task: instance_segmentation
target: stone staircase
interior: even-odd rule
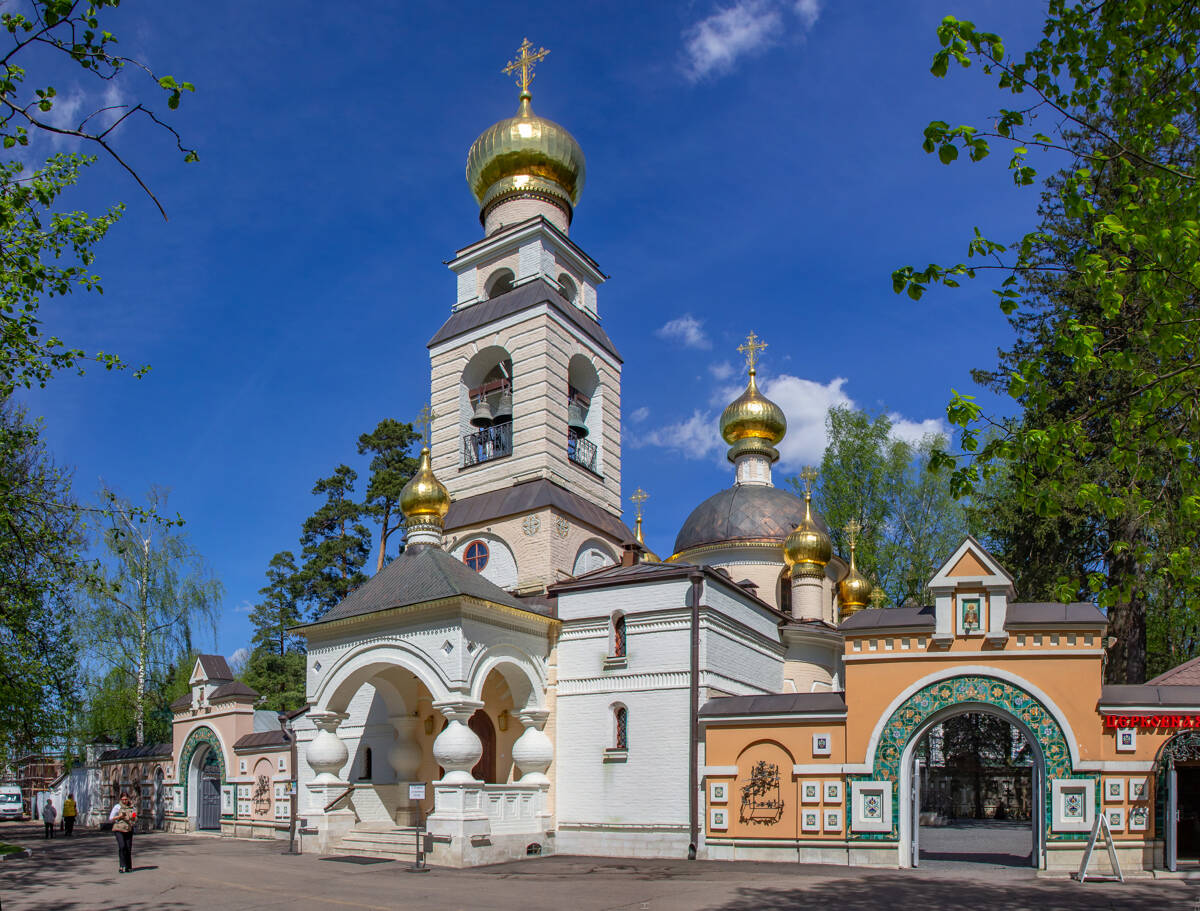
[[[409,863],[414,862],[417,843],[417,829],[410,827],[403,827],[360,824],[342,838],[333,849],[333,853],[384,858]]]
[[[394,827],[397,822],[388,806],[395,806],[399,789],[394,785],[373,785],[359,783],[348,800],[348,806],[355,812],[357,821],[370,827],[381,828]]]

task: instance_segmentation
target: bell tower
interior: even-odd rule
[[[454,498],[445,527],[450,552],[480,555],[479,570],[503,587],[530,593],[589,567],[619,560],[625,547],[637,546],[621,518],[620,409],[621,357],[600,323],[596,291],[606,278],[597,265],[568,235],[586,175],[583,151],[565,128],[532,112],[530,87],[535,65],[550,53],[525,41],[504,71],[515,76],[520,91],[518,112],[483,131],[467,155],[466,179],[480,210],[483,238],[457,251],[448,265],[455,276],[455,298],[449,317],[430,341],[433,467]]]

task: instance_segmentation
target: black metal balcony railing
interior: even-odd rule
[[[569,431],[567,445],[567,453],[570,460],[595,473],[597,472],[597,448],[595,444],[583,437]]]
[[[469,467],[484,462],[510,455],[512,451],[512,422],[507,422],[487,427],[463,436],[463,467]]]

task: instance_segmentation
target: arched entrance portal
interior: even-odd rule
[[[1200,865],[1200,732],[1186,731],[1175,735],[1163,745],[1156,762],[1156,788],[1155,827],[1156,835],[1164,840],[1164,859],[1166,868],[1174,873],[1180,866],[1194,869]],[[1140,825],[1146,828],[1147,821],[1142,818]],[[1146,808],[1134,807],[1144,813]]]
[[[920,777],[916,770],[917,748],[925,734],[941,721],[972,711],[997,715],[1018,728],[1031,746],[1033,765],[1032,800],[1032,866],[1044,867],[1045,837],[1050,811],[1046,783],[1049,778],[1070,778],[1071,762],[1067,739],[1053,713],[1021,686],[1007,680],[982,674],[951,677],[926,684],[902,701],[877,731],[871,778],[896,782],[893,795],[898,807],[891,831],[863,836],[863,840],[899,840],[901,865],[914,866],[919,864]]]
[[[184,809],[192,829],[220,829],[222,788],[227,778],[221,742],[213,730],[205,726],[198,726],[190,732],[180,753],[178,768],[186,771],[185,805]]]

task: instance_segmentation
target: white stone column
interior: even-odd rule
[[[524,733],[514,744],[512,750],[512,759],[522,773],[519,783],[526,784],[549,785],[549,779],[545,773],[554,758],[554,750],[552,740],[543,732],[550,713],[545,709],[532,709],[528,708],[520,711],[517,716],[525,727]]]
[[[317,735],[306,745],[305,760],[316,775],[308,785],[310,799],[308,815],[314,817],[319,831],[317,846],[319,852],[328,852],[354,824],[354,812],[339,805],[339,809],[325,810],[326,806],[347,789],[348,782],[338,777],[338,773],[346,765],[349,755],[347,746],[336,733],[339,725],[349,717],[345,712],[310,712],[308,717],[317,729]]]
[[[822,620],[826,619],[823,609],[823,569],[820,574],[805,574],[800,564],[792,567],[792,602],[791,607],[793,618],[800,620]]]
[[[427,820],[427,828],[435,837],[435,861],[460,866],[473,851],[476,841],[490,835],[490,825],[484,800],[484,783],[473,778],[471,771],[482,755],[482,743],[466,723],[482,703],[463,698],[436,702],[433,707],[442,712],[449,722],[433,743],[433,756],[445,771],[443,778],[434,783],[434,810]]]

